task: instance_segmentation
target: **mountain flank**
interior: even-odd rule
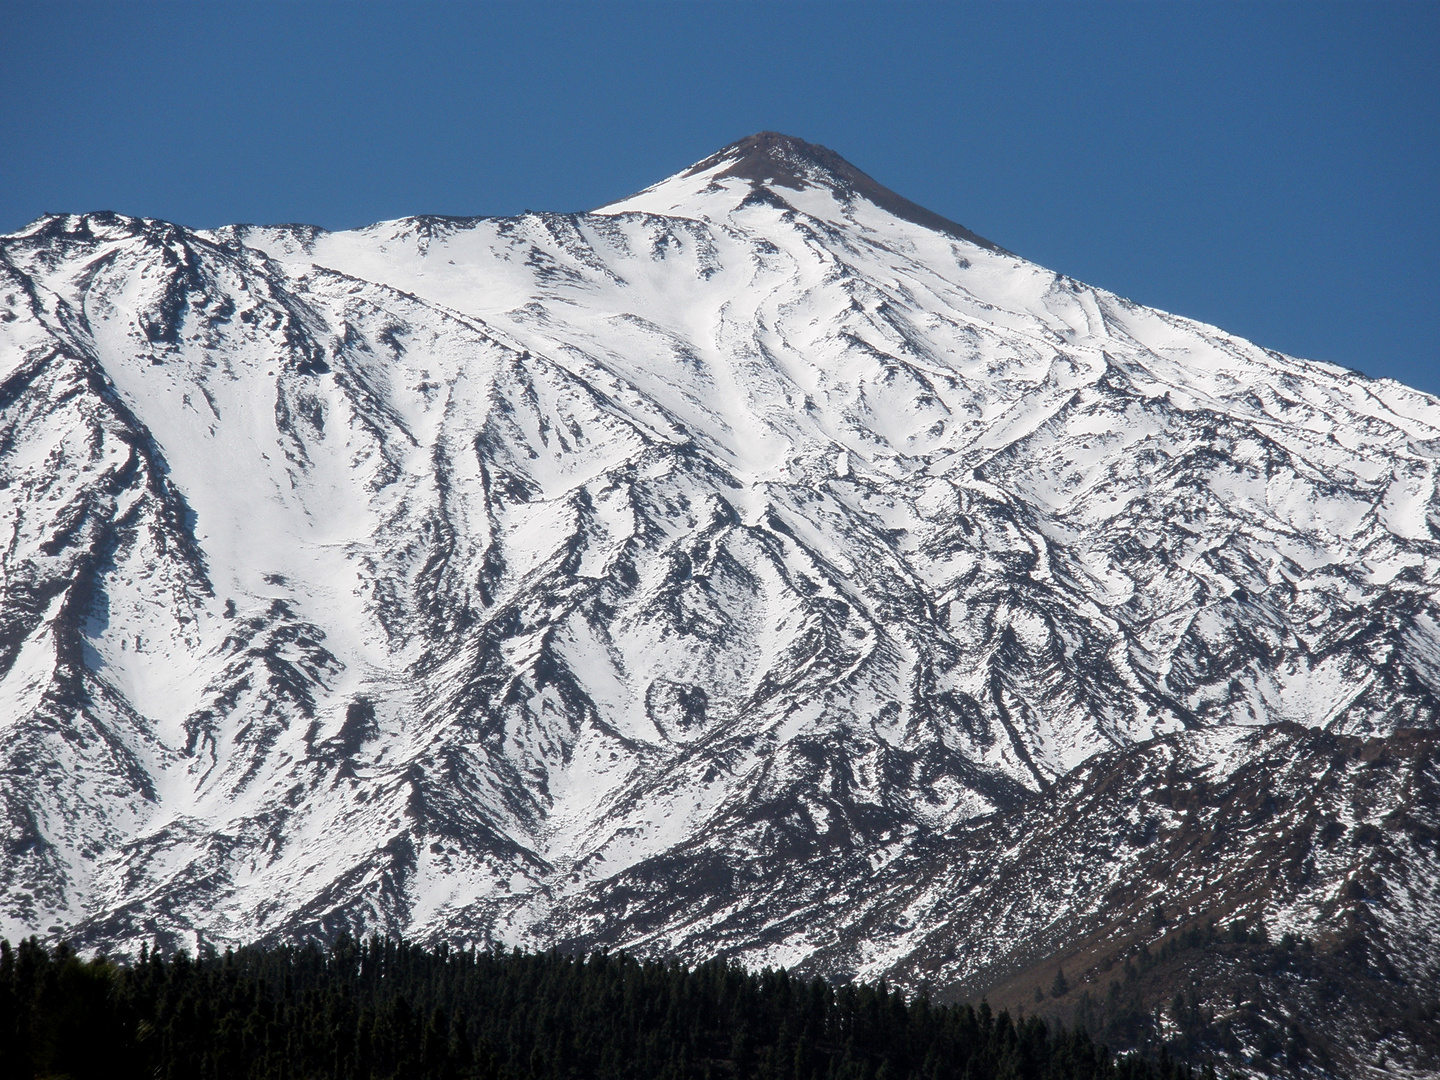
[[[585,214],[403,219],[345,232],[246,224],[205,231],[117,214],[50,215],[0,240],[0,931],[128,954],[392,937],[460,949],[609,950],[887,985],[947,1003],[983,997],[1237,1070],[1302,1076],[1433,1075],[1440,909],[1435,737],[1440,675],[1440,401],[1405,386],[1282,354],[1050,272],[903,201],[822,147],[762,132],[628,198]]]

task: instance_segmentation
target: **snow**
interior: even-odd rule
[[[5,932],[83,922],[118,940],[163,928],[222,942],[334,923],[407,933],[541,941],[570,905],[665,859],[754,840],[747,817],[779,809],[813,840],[847,827],[842,802],[896,815],[900,838],[868,849],[876,873],[904,858],[912,835],[936,836],[995,810],[994,790],[1037,790],[1104,752],[1197,724],[1192,751],[1232,771],[1255,725],[1280,721],[1378,733],[1409,725],[1429,706],[1391,668],[1438,685],[1440,402],[1404,388],[1270,352],[1195,322],[1145,308],[843,193],[818,174],[761,202],[723,160],[586,215],[386,222],[351,232],[236,226],[204,234],[120,217],[78,240],[81,218],[51,219],[0,241],[39,305],[1,288],[0,371],[45,370],[4,413],[1,610],[23,632],[0,682],[0,742],[14,749],[47,728],[49,693],[70,725],[98,727],[130,756],[45,759],[85,792],[83,813],[33,776],[8,775],[26,812],[51,821],[64,867],[20,859],[3,868]],[[864,954],[881,971],[920,940],[910,928]],[[792,964],[820,947],[807,931],[762,953]],[[1377,612],[1394,650],[1376,653],[1356,612]],[[83,694],[70,690],[67,633],[84,646]],[[86,607],[76,629],[58,619],[72,595]],[[76,839],[90,819],[111,821],[98,843]]]

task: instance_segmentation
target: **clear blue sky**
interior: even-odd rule
[[[305,221],[337,229],[415,213],[506,214],[524,209],[585,210],[642,187],[751,132],[772,128],[828,145],[889,187],[1043,265],[1152,305],[1213,322],[1277,350],[1341,363],[1440,393],[1440,3],[1097,4],[827,3],[279,4],[2,2],[0,8],[0,231],[14,230],[43,212],[112,209],[203,227],[236,221]]]

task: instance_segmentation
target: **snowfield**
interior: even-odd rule
[[[350,232],[238,225],[208,232],[110,214],[48,216],[0,242],[0,934],[48,933],[124,949],[146,938],[189,947],[363,930],[466,943],[600,943],[881,975],[939,987],[1034,953],[1115,902],[1108,891],[1149,848],[1130,846],[1116,808],[1056,830],[1102,766],[1145,789],[1145,761],[1223,786],[1274,756],[1279,814],[1300,813],[1323,770],[1315,737],[1343,748],[1435,726],[1440,678],[1440,401],[1398,384],[1283,355],[1051,273],[899,198],[820,147],[762,134],[594,213],[404,219]],[[1180,892],[1252,911],[1278,932],[1321,933],[1369,861],[1323,852],[1293,889],[1254,887],[1254,845],[1237,844],[1231,896],[1223,851]],[[1440,963],[1436,851],[1421,846],[1368,905],[1398,970],[1418,975]],[[1434,751],[1393,752],[1385,769],[1324,786],[1323,813],[1387,830],[1434,815]],[[1024,898],[984,877],[1010,866]],[[1043,859],[1016,822],[1049,839]]]

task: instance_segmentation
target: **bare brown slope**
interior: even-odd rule
[[[944,950],[920,956],[915,974],[943,996],[985,997],[993,1004],[1084,1025],[1113,1046],[1168,1050],[1197,1064],[1209,1058],[1261,1075],[1363,1078],[1400,1067],[1425,1076],[1440,1073],[1440,972],[1417,959],[1413,915],[1433,900],[1439,836],[1436,820],[1440,741],[1433,732],[1405,730],[1388,737],[1362,740],[1311,729],[1277,729],[1269,736],[1269,753],[1226,775],[1199,769],[1179,758],[1163,762],[1149,746],[1092,762],[1082,785],[1041,798],[1011,835],[1025,838],[1037,874],[1070,882],[1085,863],[1119,860],[1125,871],[1090,918],[1061,918],[949,993],[943,990]],[[1028,903],[1037,875],[1026,875],[1022,861],[977,883],[981,910]],[[1324,881],[1323,900],[1300,934],[1265,933],[1264,918]],[[1104,831],[1113,838],[1103,851],[1092,842]]]

